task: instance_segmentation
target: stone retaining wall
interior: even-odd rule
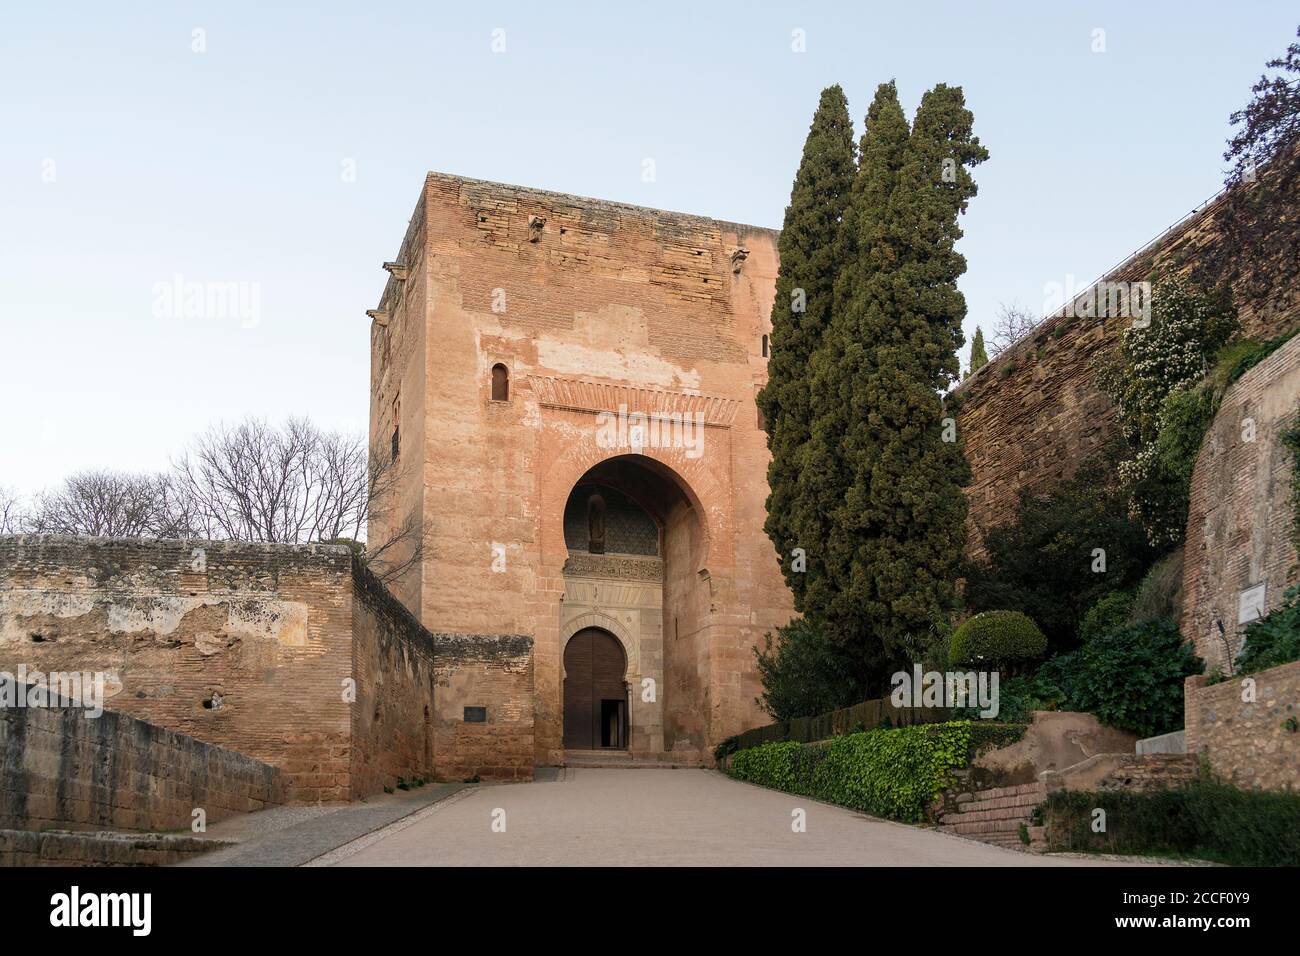
[[[112,711],[90,718],[82,707],[23,707],[0,708],[0,827],[29,830],[114,828],[128,830],[190,830],[197,810],[209,824],[235,814],[255,811],[284,802],[284,785],[279,771],[266,763]]]
[[[1296,790],[1300,785],[1300,661],[1208,686],[1206,676],[1198,675],[1185,679],[1185,718],[1188,753],[1205,756],[1216,773],[1243,789]]]

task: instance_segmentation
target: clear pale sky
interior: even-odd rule
[[[1089,281],[1214,193],[1221,184],[1228,114],[1248,101],[1250,84],[1296,35],[1295,3],[709,3],[337,3],[308,8],[274,3],[11,4],[0,19],[0,483],[30,493],[82,466],[161,469],[189,438],[215,420],[302,414],[328,427],[364,428],[368,404],[368,320],[428,169],[779,227],[810,118],[822,87],[840,82],[859,125],[877,84],[894,77],[908,113],[935,82],[962,85],[991,159],[974,172],[981,191],[964,220],[969,335],[1006,301],[1040,310],[1047,282]],[[258,293],[256,319],[188,317],[157,302],[178,275],[184,282],[241,283]],[[655,159],[656,182],[641,181],[645,158]],[[796,28],[806,35],[806,53],[791,50]],[[1096,29],[1105,30],[1105,52],[1093,52]],[[493,52],[494,30],[504,31],[505,52]]]

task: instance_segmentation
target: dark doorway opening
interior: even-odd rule
[[[576,633],[566,645],[564,653],[564,747],[571,749],[626,749],[628,736],[626,660],[621,644],[610,633],[598,628],[588,628]]]
[[[619,749],[626,749],[626,742],[624,732],[626,709],[626,701],[622,699],[602,699],[601,704],[601,747]]]

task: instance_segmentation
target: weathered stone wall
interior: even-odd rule
[[[351,715],[342,684],[352,670],[351,553],[346,547],[21,536],[0,539],[0,669],[12,671],[20,664],[46,671],[102,671],[116,676],[109,689],[110,707],[157,725],[264,760],[284,768],[288,798],[293,801],[342,800],[349,795]]]
[[[434,633],[436,688],[434,720],[436,763],[440,777],[454,780],[476,775],[490,779],[530,780],[533,776],[535,743],[534,734],[534,672],[532,639],[521,634],[482,635]],[[484,708],[483,721],[466,721],[466,708]]]
[[[19,536],[0,538],[0,670],[103,672],[109,676],[106,692],[112,708],[166,728],[260,759],[283,770],[287,800],[298,802],[343,800],[372,793],[397,779],[434,776],[434,640],[418,621],[340,546]]]
[[[435,774],[434,758],[435,654],[433,637],[415,618],[367,569],[357,566],[353,578],[353,676],[356,682],[356,703],[352,710],[350,794],[356,798],[392,785],[397,778],[431,780]]]
[[[1292,453],[1281,444],[1281,433],[1300,422],[1300,335],[1249,371],[1228,390],[1198,454],[1192,480],[1184,563],[1182,633],[1195,642],[1197,652],[1207,663],[1207,668],[1230,673],[1229,663],[1241,650],[1246,622],[1255,606],[1240,614],[1242,593],[1262,586],[1264,613],[1280,604],[1287,587],[1300,581],[1300,566],[1294,541],[1295,517],[1290,491],[1294,467]]]
[[[158,866],[175,864],[230,845],[221,841],[171,834],[129,834],[102,832],[92,833],[57,831],[0,830],[0,867],[99,867]]]
[[[385,506],[371,509],[367,534],[370,543],[385,543],[401,536],[402,543],[388,547],[395,567],[411,558],[419,539],[400,535],[402,527],[421,527],[424,497],[423,465],[427,450],[424,374],[426,366],[427,334],[431,313],[427,282],[425,203],[422,195],[415,207],[371,327],[371,369],[370,448],[373,461],[388,462],[385,479],[375,487],[384,493]],[[387,583],[396,596],[419,617],[420,613],[422,567]],[[396,434],[397,457],[391,458]]]
[[[753,398],[767,377],[762,337],[767,333],[777,268],[773,230],[430,173],[402,254],[407,279],[390,278],[382,300],[387,326],[372,335],[372,445],[389,442],[387,415],[400,379],[402,416],[421,415],[422,446],[408,446],[422,471],[400,493],[403,501],[420,500],[429,540],[423,565],[396,590],[432,631],[533,634],[536,759],[543,764],[563,760],[561,604],[565,593],[563,513],[570,491],[590,467],[625,454],[671,478],[692,511],[701,538],[676,584],[665,583],[663,621],[666,707],[683,720],[665,715],[664,746],[701,748],[762,719],[751,647],[793,613],[772,549],[762,530],[768,454]],[[630,411],[700,413],[706,422],[704,447],[697,456],[680,447],[601,447],[597,415],[621,407]],[[498,363],[509,369],[509,400],[492,400],[491,370]],[[671,632],[687,643],[672,647]]]
[[[1242,788],[1276,790],[1300,788],[1300,733],[1295,722],[1300,720],[1300,662],[1294,662],[1209,686],[1205,675],[1188,676],[1185,683],[1185,729],[1189,754],[1204,754],[1215,772]]]
[[[285,802],[281,773],[271,765],[110,710],[92,717],[81,706],[0,708],[0,828],[24,830],[110,828],[132,830],[190,830],[196,810],[203,810],[207,823]]]
[[[1045,320],[1036,330],[978,371],[954,392],[962,400],[957,421],[973,476],[969,486],[968,553],[980,555],[987,530],[1011,519],[1021,490],[1037,490],[1074,473],[1080,464],[1119,435],[1112,402],[1098,384],[1098,372],[1117,347],[1120,334],[1132,321],[1117,311],[1105,319],[1060,314]],[[1222,210],[1221,200],[1209,204],[1111,271],[1103,281],[1115,283],[1144,282],[1154,270],[1184,272],[1192,269],[1206,249],[1220,240],[1215,220]],[[1291,290],[1265,302],[1253,302],[1243,295],[1237,298],[1243,336],[1270,338],[1300,322],[1300,290]]]

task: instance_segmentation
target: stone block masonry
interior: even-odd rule
[[[973,475],[966,490],[969,506],[967,549],[972,556],[982,555],[985,533],[1012,518],[1021,492],[1035,492],[1072,475],[1082,463],[1120,436],[1114,406],[1098,382],[1098,372],[1108,362],[1131,318],[1116,314],[1101,318],[1062,314],[1049,318],[974,374],[954,392],[960,401],[956,418]],[[1153,272],[1187,273],[1222,240],[1217,221],[1222,212],[1222,198],[1211,202],[1109,272],[1104,281],[1123,284],[1148,280]],[[1293,289],[1257,303],[1238,294],[1239,316],[1244,337],[1268,339],[1300,324],[1300,290]]]
[[[283,773],[284,798],[291,802],[341,801],[375,792],[399,779],[435,778],[435,640],[343,546],[36,536],[0,537],[0,671],[95,672],[106,674],[107,708],[273,765]],[[444,678],[456,669],[450,661],[442,669]]]
[[[284,787],[280,772],[269,764],[109,710],[92,718],[79,706],[48,708],[17,707],[0,709],[0,828],[35,831],[55,829],[191,830],[195,810],[202,810],[206,823],[283,803]]]
[[[589,620],[618,639],[626,657],[628,745],[635,752],[701,759],[718,740],[763,720],[752,648],[793,614],[774,549],[764,533],[767,449],[754,398],[765,382],[776,269],[776,233],[770,229],[437,173],[428,174],[371,325],[371,446],[386,449],[399,434],[402,481],[387,512],[399,520],[414,512],[431,537],[420,566],[394,585],[394,591],[432,632],[530,636],[532,721],[493,722],[521,702],[524,663],[497,674],[501,699],[463,698],[463,706],[487,706],[487,724],[465,723],[449,699],[438,733],[438,753],[463,745],[473,753],[465,768],[508,752],[531,733],[536,765],[564,761],[564,654],[575,620]],[[629,492],[658,525],[663,567],[654,580],[612,578],[571,559],[562,527],[567,501],[583,478]],[[613,447],[601,444],[600,417],[621,411],[656,417],[690,412],[703,420],[702,448],[684,449],[653,442]]]
[[[341,800],[350,796],[351,706],[344,698],[344,681],[352,676],[352,555],[346,547],[261,545],[249,543],[23,536],[0,539],[0,670],[87,671],[109,674],[108,708],[274,764],[285,771],[287,798],[294,801]]]
[[[1185,682],[1185,728],[1188,754],[1203,756],[1218,775],[1242,788],[1272,790],[1300,790],[1300,662],[1293,662],[1247,676],[1209,685],[1204,675],[1189,676]]]
[[[492,779],[532,780],[534,765],[534,739],[532,638],[522,635],[471,635],[435,633],[436,684],[435,743],[439,772],[453,780],[476,776]]]

